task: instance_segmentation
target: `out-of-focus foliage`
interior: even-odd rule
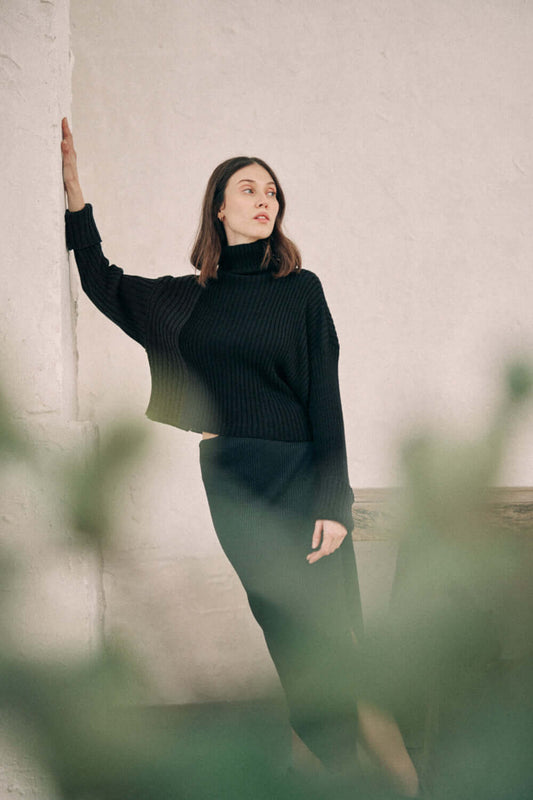
[[[398,572],[389,617],[374,629],[360,648],[360,698],[392,712],[415,740],[426,793],[437,800],[529,800],[533,795],[533,596],[532,591],[533,531],[522,527],[515,535],[491,521],[489,487],[496,482],[509,431],[519,407],[530,397],[532,378],[527,365],[515,364],[509,368],[500,406],[483,437],[473,442],[440,439],[427,432],[411,437],[402,450],[406,482],[396,515],[399,544]],[[310,777],[288,774],[273,753],[266,708],[260,729],[243,713],[237,725],[220,715],[203,718],[202,724],[189,724],[184,713],[175,712],[171,720],[138,705],[137,687],[143,681],[130,657],[111,641],[98,653],[74,660],[59,654],[56,662],[39,663],[0,649],[0,705],[20,721],[29,747],[53,780],[59,797],[68,800],[232,800],[330,800],[385,800],[396,795],[363,769],[345,777],[323,774]],[[113,496],[122,475],[144,443],[137,429],[120,426],[101,438],[97,448],[65,458],[53,473],[63,477],[56,493],[66,497],[70,530],[78,532],[84,545],[97,549],[112,541]],[[39,469],[34,449],[11,421],[5,402],[0,407],[0,458],[26,460]]]
[[[510,427],[531,389],[531,373],[523,363],[510,364],[502,400],[484,436],[475,441],[461,441],[420,433],[406,442],[402,452],[406,483],[396,516],[399,547],[396,579],[388,618],[365,642],[363,691],[378,704],[389,709],[408,729],[414,720],[422,753],[420,766],[433,798],[516,800],[533,796],[533,502],[529,510],[529,525],[517,525],[515,532],[501,525],[491,509],[491,487],[495,486]]]
[[[4,463],[12,458],[17,457],[29,456],[29,449],[27,443],[15,424],[9,411],[8,403],[3,393],[0,390],[0,469]]]
[[[113,427],[105,436],[100,438],[97,447],[80,459],[79,454],[74,458],[66,460],[64,471],[65,496],[71,523],[75,531],[84,536],[103,543],[112,529],[113,507],[117,487],[123,474],[135,457],[139,455],[145,442],[144,432],[136,425],[123,423]]]

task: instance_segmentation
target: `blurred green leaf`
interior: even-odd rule
[[[29,458],[31,454],[31,448],[27,440],[14,420],[13,412],[10,408],[5,396],[0,388],[0,466],[2,466],[2,462],[12,457]]]
[[[90,452],[67,463],[64,477],[69,516],[74,529],[90,540],[101,542],[108,540],[111,533],[115,499],[121,481],[136,459],[141,456],[147,439],[145,431],[138,425],[130,423],[116,425],[100,437],[97,447]]]
[[[530,364],[522,361],[515,361],[510,363],[507,369],[507,382],[511,398],[517,402],[522,402],[531,395],[533,384],[533,370]]]

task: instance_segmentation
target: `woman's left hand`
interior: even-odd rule
[[[310,565],[323,557],[329,555],[339,548],[347,533],[347,529],[340,522],[332,520],[316,520],[312,541],[313,552],[307,555],[306,559]],[[316,549],[320,544],[320,549]]]

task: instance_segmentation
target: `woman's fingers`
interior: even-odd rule
[[[62,150],[64,154],[74,154],[73,138],[66,118],[63,118],[62,123]]]
[[[330,555],[340,545],[340,541],[337,545],[334,541],[332,537],[324,536],[320,549],[312,552],[306,556],[307,560],[309,564],[313,564],[325,556]]]
[[[317,559],[313,557],[322,551],[322,547],[324,546],[324,542],[322,540],[322,546],[318,552],[317,549],[321,543],[321,541],[323,538],[323,530],[324,520],[316,520],[312,540],[312,544],[313,552],[307,555],[307,559],[309,563],[313,563]]]
[[[312,540],[312,548],[315,549],[320,545],[321,538],[322,536],[323,520],[316,520]]]
[[[316,537],[321,535],[322,539],[321,545],[319,550],[315,550],[311,553],[307,555],[306,559],[310,565],[332,553],[340,546],[347,532],[345,527],[339,522],[328,520],[317,520],[315,524],[315,530],[313,535],[312,546],[317,547],[321,539]]]
[[[77,161],[73,143],[73,138],[69,127],[67,118],[62,118],[62,140],[61,145],[63,164],[63,178],[65,186],[78,182]]]
[[[72,134],[68,125],[67,117],[62,119],[62,147],[63,151],[73,149],[73,139]]]

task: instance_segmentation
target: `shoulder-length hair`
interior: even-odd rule
[[[192,265],[201,272],[196,279],[204,287],[209,278],[216,278],[222,247],[228,243],[223,224],[218,217],[218,213],[224,201],[225,190],[229,179],[237,170],[255,163],[260,165],[268,172],[275,184],[279,208],[272,233],[268,241],[263,262],[264,266],[272,259],[278,265],[274,272],[274,277],[283,277],[294,271],[301,270],[301,257],[298,247],[283,233],[282,226],[285,209],[285,197],[275,173],[263,160],[255,157],[238,156],[228,159],[217,166],[209,178],[203,202],[200,222],[190,258]]]

